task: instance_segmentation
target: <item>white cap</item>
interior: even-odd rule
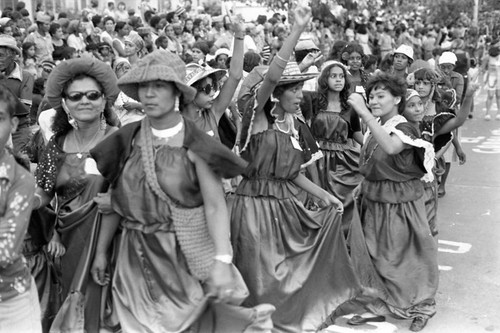
[[[452,52],[443,52],[438,61],[438,64],[446,64],[446,63],[455,65],[457,61],[457,59],[456,55]]]
[[[414,51],[412,47],[404,44],[401,44],[394,52],[394,54],[398,53],[406,55],[409,59],[414,60]]]

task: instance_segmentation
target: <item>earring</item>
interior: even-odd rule
[[[174,111],[178,112],[180,111],[179,106],[180,102],[179,101],[179,97],[177,96],[175,100],[174,107]]]
[[[106,129],[107,125],[106,120],[104,114],[104,112],[102,112],[100,116],[100,129],[104,131]]]
[[[68,121],[71,126],[76,130],[80,129],[79,128],[77,121],[69,114],[71,113],[67,113]]]

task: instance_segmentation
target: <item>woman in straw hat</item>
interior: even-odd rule
[[[178,109],[178,99],[182,96],[187,102],[195,98],[196,90],[184,83],[185,65],[178,55],[160,49],[142,58],[136,66],[119,80],[119,86],[127,95],[143,104],[146,117],[141,121],[126,125],[92,151],[99,170],[112,184],[111,204],[115,214],[105,215],[92,269],[93,279],[103,286],[110,281],[106,268],[108,261],[106,252],[119,224],[122,228],[117,261],[113,276],[113,300],[123,332],[243,332],[247,329],[259,331],[268,321],[273,308],[267,305],[247,309],[237,306],[247,294],[247,289],[232,264],[232,252],[229,240],[229,219],[219,177],[232,177],[243,171],[245,163],[228,149],[201,131],[190,121],[183,118]]]
[[[224,114],[231,102],[234,94],[243,75],[243,63],[244,57],[243,48],[244,26],[243,22],[235,22],[231,26],[235,36],[234,41],[234,48],[227,79],[219,89],[219,81],[226,72],[226,69],[217,69],[206,66],[202,66],[195,64],[190,64],[187,68],[187,72],[186,81],[188,85],[194,87],[197,93],[194,99],[188,103],[181,102],[182,115],[193,121],[198,127],[198,128],[219,140],[218,125],[221,118]]]
[[[90,252],[83,249],[90,249],[92,230],[96,229],[98,209],[93,200],[99,192],[106,192],[107,184],[103,177],[95,174],[91,166],[96,163],[90,159],[89,150],[117,128],[110,125],[112,118],[112,106],[119,92],[116,77],[110,67],[97,59],[81,58],[62,62],[52,72],[47,82],[46,95],[50,104],[55,110],[52,125],[53,135],[42,154],[37,169],[37,188],[34,208],[38,209],[45,206],[55,198],[57,210],[57,222],[53,236],[48,248],[50,254],[61,258],[61,268],[62,297],[68,304],[74,301],[74,297],[85,298],[85,309],[92,309],[99,313],[100,295],[101,288],[92,281],[84,282],[89,270],[85,264],[89,259]],[[74,320],[68,325],[78,325],[83,322],[86,330],[97,331],[99,327],[99,315]],[[68,312],[68,307],[63,307],[59,312],[55,325],[62,329],[77,329],[74,326],[65,327],[65,318],[71,320],[72,313]],[[80,294],[86,290],[86,295]]]
[[[301,73],[296,62],[287,61],[301,33],[311,17],[310,8],[298,7],[295,11],[295,21],[291,33],[272,62],[260,86],[255,87],[240,95],[240,100],[248,100],[244,112],[242,128],[242,155],[249,163],[242,181],[238,187],[232,208],[231,231],[236,266],[241,272],[250,290],[250,295],[245,304],[252,306],[263,302],[273,304],[277,308],[272,318],[277,331],[296,332],[315,331],[329,314],[339,305],[354,295],[357,289],[356,278],[352,270],[341,229],[342,203],[331,194],[310,182],[303,174],[301,170],[320,156],[316,142],[296,115],[300,110],[303,82],[316,75]],[[296,197],[302,189],[321,200],[327,207],[315,212],[307,210]],[[275,103],[270,101],[271,95],[276,99]]]
[[[314,102],[312,111],[311,130],[314,137],[318,142],[324,157],[315,165],[318,173],[318,185],[333,195],[342,200],[344,207],[344,213],[342,217],[343,230],[347,234],[352,216],[353,205],[352,192],[361,181],[363,176],[359,173],[359,156],[362,139],[361,126],[357,115],[347,102],[349,96],[350,86],[348,79],[349,72],[346,66],[337,61],[327,61],[323,66],[318,79],[318,92],[313,95]]]

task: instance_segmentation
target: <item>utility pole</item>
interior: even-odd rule
[[[478,20],[479,4],[479,0],[474,0],[473,17],[472,25],[477,27],[478,25]]]

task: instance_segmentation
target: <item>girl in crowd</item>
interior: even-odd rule
[[[241,141],[243,146],[241,156],[250,162],[237,189],[231,217],[231,232],[235,263],[241,272],[250,290],[250,295],[245,304],[251,306],[264,302],[273,304],[277,308],[272,318],[276,331],[296,332],[315,331],[327,316],[340,304],[354,295],[357,290],[357,279],[353,272],[342,233],[340,219],[343,208],[340,200],[311,182],[301,173],[301,169],[318,158],[317,145],[309,133],[302,132],[295,115],[300,109],[303,81],[314,78],[315,74],[302,74],[296,62],[287,62],[298,39],[311,17],[309,8],[297,7],[291,33],[272,62],[260,86],[245,90],[249,94],[239,97],[248,101],[244,110]],[[314,212],[307,210],[296,196],[302,189],[320,200],[328,207]],[[271,95],[277,100],[275,104],[270,101]]]
[[[422,180],[432,181],[433,177],[434,152],[431,144],[419,138],[419,131],[401,115],[405,108],[406,85],[404,80],[381,72],[372,78],[367,84],[368,108],[363,97],[359,94],[352,94],[349,98],[349,102],[368,127],[361,153],[360,170],[365,177],[355,195],[359,201],[359,219],[353,218],[350,238],[351,256],[363,285],[377,290],[380,297],[367,304],[367,308],[373,313],[380,314],[392,313],[398,317],[412,319],[411,330],[418,331],[424,328],[429,318],[435,314],[435,296],[438,284],[437,248],[427,221],[423,194],[424,190]],[[358,324],[364,322],[374,314],[367,314],[350,318],[350,324]]]
[[[81,32],[85,32],[85,28],[81,21],[77,20],[72,20],[69,24],[67,31],[68,33],[67,41],[67,45],[74,48],[79,57],[85,51],[86,45],[84,41],[84,38]]]
[[[21,253],[24,237],[28,227],[34,196],[34,180],[30,172],[18,163],[13,155],[6,149],[6,145],[11,135],[17,129],[18,119],[14,116],[17,105],[17,99],[2,85],[4,89],[0,89],[0,314],[1,330],[5,332],[41,332],[40,311],[36,285],[24,258]]]
[[[138,102],[128,96],[121,90],[117,98],[114,105],[116,113],[120,122],[121,126],[140,120],[145,117],[143,110],[142,105]],[[114,66],[114,70],[117,77],[119,79],[131,70],[131,66],[127,59],[123,58],[118,58],[115,62]]]
[[[93,280],[102,285],[108,284],[110,277],[107,273],[107,249],[120,223],[122,229],[117,261],[113,276],[113,299],[122,330],[126,332],[242,332],[246,330],[258,333],[268,321],[272,308],[268,304],[248,310],[237,305],[245,296],[245,288],[232,265],[231,247],[229,239],[229,219],[220,182],[220,176],[233,177],[243,170],[245,163],[222,145],[201,131],[190,121],[181,117],[176,100],[182,95],[187,102],[195,98],[196,90],[185,84],[185,64],[178,56],[167,51],[159,50],[146,56],[129,72],[119,80],[119,86],[127,95],[143,104],[147,116],[140,122],[132,123],[120,129],[92,151],[100,172],[112,183],[111,204],[115,213],[104,216],[92,270]]]
[[[353,203],[352,192],[362,179],[359,169],[359,145],[363,139],[359,118],[347,102],[349,95],[348,71],[346,66],[336,61],[327,61],[323,66],[318,79],[318,92],[314,99],[316,102],[313,107],[313,114],[311,122],[311,131],[314,137],[318,142],[324,157],[315,164],[319,178],[318,185],[341,200],[344,206],[344,213],[342,217],[344,232],[347,234],[352,216]]]
[[[38,72],[36,64],[37,62],[35,54],[35,43],[30,42],[26,42],[22,44],[23,69],[32,74],[35,79],[38,75]]]
[[[67,46],[66,40],[64,38],[64,34],[61,25],[57,23],[53,22],[50,26],[49,31],[50,34],[52,39],[52,44],[54,49],[53,54],[53,59],[54,57],[54,52],[56,55],[61,53]]]
[[[128,59],[131,65],[135,64],[138,60],[144,56],[145,52],[145,44],[142,38],[137,34],[131,35],[133,34],[129,34],[125,39],[125,51],[128,55]]]
[[[89,272],[85,264],[90,258],[89,247],[92,241],[91,236],[97,222],[97,207],[93,200],[99,192],[106,192],[107,184],[104,179],[93,171],[92,161],[89,157],[89,151],[108,134],[117,129],[109,125],[112,115],[111,107],[119,93],[116,76],[108,65],[96,59],[90,58],[80,58],[62,62],[52,72],[47,82],[46,97],[55,110],[52,126],[54,134],[44,150],[36,172],[37,184],[35,209],[45,206],[55,198],[57,210],[57,218],[54,234],[52,238],[53,248],[52,253],[61,257],[61,269],[62,297],[70,305],[74,300],[74,292],[86,290],[84,297],[85,317],[72,321],[71,325],[78,325],[83,321],[86,331],[99,331],[99,313],[101,297],[101,288],[90,280],[88,284],[84,281]],[[53,325],[57,328],[63,329],[65,324],[65,316],[71,315],[71,307],[63,305]]]
[[[109,16],[108,16],[104,18],[102,23],[105,29],[101,32],[100,37],[100,41],[109,44],[111,47],[113,44],[113,39],[114,39],[116,35],[115,28],[115,21],[113,17]]]
[[[437,87],[443,78],[438,75],[434,70],[426,68],[421,68],[413,73],[415,90],[418,92],[424,106],[424,120],[423,124],[426,129],[424,132],[430,133],[430,137],[429,141],[432,142],[440,135],[448,134],[462,125],[467,118],[468,108],[460,108],[456,118],[454,109],[457,101],[457,93],[453,90],[449,90],[448,95],[456,102],[447,104],[443,102],[442,95],[445,91]],[[442,176],[439,183],[438,196],[443,196],[445,193],[445,183],[447,175],[447,169],[449,173],[450,164],[441,159],[439,166],[445,169],[438,171]],[[465,161],[465,155],[459,141],[454,136],[451,140],[460,161]],[[442,135],[441,140],[446,137]],[[438,144],[441,148],[443,144]]]
[[[186,79],[187,84],[195,88],[197,92],[196,97],[188,103],[181,99],[182,111],[183,115],[195,123],[198,128],[219,140],[218,125],[221,118],[224,114],[232,100],[234,94],[243,74],[243,62],[244,58],[243,49],[243,43],[244,27],[243,23],[234,23],[232,28],[235,35],[233,56],[231,61],[228,78],[223,84],[219,91],[219,81],[221,77],[227,71],[222,69],[213,69],[208,66],[202,66],[194,64],[189,64]]]
[[[420,129],[423,139],[433,144],[436,155],[437,164],[434,170],[436,177],[444,172],[444,160],[442,156],[450,144],[453,136],[451,132],[463,124],[466,119],[472,104],[472,97],[469,88],[457,116],[453,110],[453,106],[456,102],[457,98],[454,90],[445,91],[437,88],[437,84],[439,77],[437,73],[430,69],[423,68],[414,72],[415,84],[415,90],[410,89],[407,94],[406,99],[406,107],[403,116],[411,123]],[[437,216],[437,210],[438,186],[437,178],[432,182],[424,182],[425,193],[424,193],[427,216],[432,235],[434,236],[438,235]]]
[[[131,29],[129,25],[125,22],[117,22],[115,25],[115,33],[116,31],[115,37],[113,40],[112,45],[116,53],[119,57],[128,57],[128,54],[125,48],[125,39],[129,34]]]
[[[355,42],[351,42],[345,47],[341,53],[341,62],[348,66],[350,75],[348,79],[350,86],[350,92],[357,92],[364,91],[366,84],[368,80],[368,74],[364,71],[363,66],[363,62],[365,57],[362,46]]]

